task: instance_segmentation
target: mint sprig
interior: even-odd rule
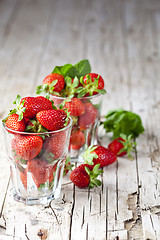
[[[121,109],[117,109],[109,112],[105,117],[106,121],[100,123],[103,124],[104,128],[108,134],[108,132],[110,132],[114,133],[113,134],[112,138],[114,139],[120,137],[121,134],[123,134],[127,136],[127,137],[132,134],[133,138],[137,137],[144,132],[144,128],[142,122],[142,121],[139,115],[130,111],[128,111]]]
[[[67,76],[73,78],[76,76],[78,77],[76,78],[80,78],[81,76],[85,76],[87,74],[91,72],[91,67],[89,61],[86,59],[80,61],[74,65],[70,64],[66,64],[62,66],[57,66],[53,69],[52,73],[57,73],[61,74],[65,77]]]

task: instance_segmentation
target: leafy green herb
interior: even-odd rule
[[[121,109],[116,109],[118,110],[114,110],[110,111],[105,117],[107,119],[103,122],[102,123],[107,133],[110,132],[114,133],[113,134],[113,139],[120,137],[120,134],[124,134],[127,136],[132,135],[134,139],[134,137],[138,137],[140,134],[144,132],[144,128],[142,124],[142,122],[140,116],[130,111],[128,111]]]
[[[86,59],[79,61],[78,63],[74,65],[70,64],[66,64],[62,66],[56,66],[52,72],[53,73],[57,73],[61,74],[65,77],[67,76],[73,78],[76,76],[78,77],[76,78],[80,78],[81,76],[85,76],[86,74],[91,72],[91,67],[89,61]]]

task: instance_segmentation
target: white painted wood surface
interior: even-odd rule
[[[42,82],[43,78],[57,65],[62,65],[68,62],[75,63],[84,58],[89,58],[93,71],[100,73],[104,78],[108,94],[104,98],[102,113],[104,116],[109,110],[121,107],[127,110],[131,110],[140,115],[146,130],[138,139],[137,153],[132,162],[127,157],[119,158],[117,162],[105,168],[102,176],[103,186],[93,190],[85,189],[81,190],[73,186],[68,175],[63,179],[62,200],[47,207],[37,206],[27,206],[13,201],[9,176],[9,168],[5,152],[3,135],[1,126],[0,143],[0,240],[32,240],[40,239],[37,235],[39,229],[43,228],[47,230],[48,235],[47,240],[114,240],[143,239],[160,240],[160,126],[159,122],[160,112],[160,0],[83,0],[79,1],[73,0],[61,0],[57,1],[47,0],[0,0],[0,100],[1,104],[0,115],[1,120],[6,116],[17,94],[22,96],[35,95],[35,87]],[[101,144],[105,146],[109,143],[109,138],[101,128]]]

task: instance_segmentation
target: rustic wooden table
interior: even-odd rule
[[[47,230],[47,240],[114,240],[140,239],[160,240],[160,126],[159,122],[160,112],[160,0],[83,0],[79,1],[73,0],[61,0],[57,1],[49,0],[0,0],[0,99],[1,105],[0,116],[2,120],[12,107],[12,103],[18,93],[22,96],[35,95],[35,87],[40,84],[45,76],[51,72],[54,66],[69,63],[73,64],[84,58],[88,58],[91,64],[93,72],[98,72],[104,77],[107,91],[103,103],[102,114],[104,115],[110,110],[122,107],[127,110],[131,110],[141,116],[146,131],[137,140],[137,152],[131,162],[127,157],[119,158],[117,162],[105,168],[102,176],[103,186],[92,190],[85,189],[81,190],[71,184],[68,175],[63,178],[62,197],[57,203],[52,202],[49,206],[26,206],[13,200],[12,196],[8,162],[6,158],[4,139],[1,125],[0,147],[0,240],[36,240],[41,239],[37,234],[41,228]],[[101,131],[101,144],[107,146],[109,140],[108,136]]]

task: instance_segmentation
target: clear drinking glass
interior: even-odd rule
[[[101,110],[102,104],[102,96],[101,94],[97,94],[95,95],[86,97],[78,98],[84,106],[84,110],[83,114],[76,116],[76,107],[71,113],[71,115],[73,122],[69,147],[69,154],[71,158],[72,162],[83,162],[83,158],[81,156],[89,145],[96,145],[98,140],[98,127],[100,123]],[[54,105],[58,108],[62,105],[66,108],[69,107],[65,103],[69,100],[66,98],[55,96],[51,96],[50,98],[54,101]]]
[[[60,130],[43,133],[36,133],[20,132],[12,130],[6,127],[3,122],[4,129],[5,143],[8,159],[10,164],[11,176],[13,195],[14,200],[24,203],[28,205],[41,204],[48,204],[51,200],[59,198],[61,193],[61,186],[65,161],[67,157],[70,136],[72,123],[71,117],[67,126]],[[38,144],[33,147],[34,143],[35,137],[39,140],[41,138],[40,144],[43,147],[37,147]],[[37,156],[37,148],[40,152]],[[29,143],[29,147],[26,148],[27,143]],[[30,157],[35,155],[35,157]]]

